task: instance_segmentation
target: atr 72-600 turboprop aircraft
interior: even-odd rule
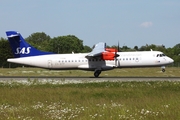
[[[100,75],[101,71],[110,70],[114,69],[115,68],[123,68],[127,67],[131,68],[136,67],[154,67],[161,66],[163,72],[165,71],[165,67],[163,66],[170,64],[174,62],[171,58],[167,57],[166,55],[159,51],[146,51],[136,52],[138,51],[132,52],[119,52],[115,49],[110,48],[106,48],[106,44],[102,42],[99,43],[95,45],[94,49],[90,53],[66,54],[55,54],[55,53],[39,51],[27,43],[23,38],[19,32],[13,31],[7,31],[6,33],[9,41],[12,48],[13,53],[15,57],[7,60],[9,62],[27,65],[39,67],[43,68],[60,70],[75,69],[87,70],[94,71],[94,76],[97,77]]]

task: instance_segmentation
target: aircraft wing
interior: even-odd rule
[[[85,57],[89,59],[90,58],[100,57],[105,50],[106,46],[106,43],[100,42],[96,44],[94,48],[94,49]]]

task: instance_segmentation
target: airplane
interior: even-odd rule
[[[106,43],[102,42],[97,43],[93,49],[90,53],[82,53],[62,54],[58,54],[50,52],[47,52],[41,51],[35,48],[26,42],[19,32],[13,31],[6,31],[6,34],[13,52],[15,58],[11,58],[7,59],[8,62],[26,65],[38,67],[47,69],[58,70],[64,70],[77,69],[90,71],[94,71],[94,77],[99,77],[102,71],[111,70],[115,68],[124,68],[145,67],[156,67],[161,66],[162,68],[162,72],[165,72],[165,66],[170,64],[174,62],[174,60],[167,56],[162,52],[158,51],[145,51],[123,52],[118,52],[118,50],[111,48],[106,48]]]

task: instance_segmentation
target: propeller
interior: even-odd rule
[[[115,65],[116,67],[121,65],[120,64],[120,63],[118,59],[116,58],[120,56],[120,55],[116,53],[119,52],[120,52],[119,44],[119,40],[118,42],[118,47],[116,51],[115,52],[115,57],[114,55],[115,61]],[[118,63],[117,64],[117,62],[118,62]]]
[[[118,49],[118,52],[120,52],[119,41],[118,42],[118,47],[117,45]]]

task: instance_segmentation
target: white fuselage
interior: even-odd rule
[[[93,70],[98,69],[105,70],[109,70],[118,67],[118,68],[131,67],[147,67],[160,66],[164,66],[173,63],[173,60],[170,58],[166,56],[161,52],[157,51],[143,51],[141,52],[118,52],[119,56],[116,60],[102,60],[101,58],[97,59],[87,59],[85,56],[89,53],[69,54],[58,54],[44,55],[27,57],[17,58],[8,59],[7,61],[9,62],[27,65],[33,66],[50,69],[57,69],[61,70],[66,69],[74,69]]]

